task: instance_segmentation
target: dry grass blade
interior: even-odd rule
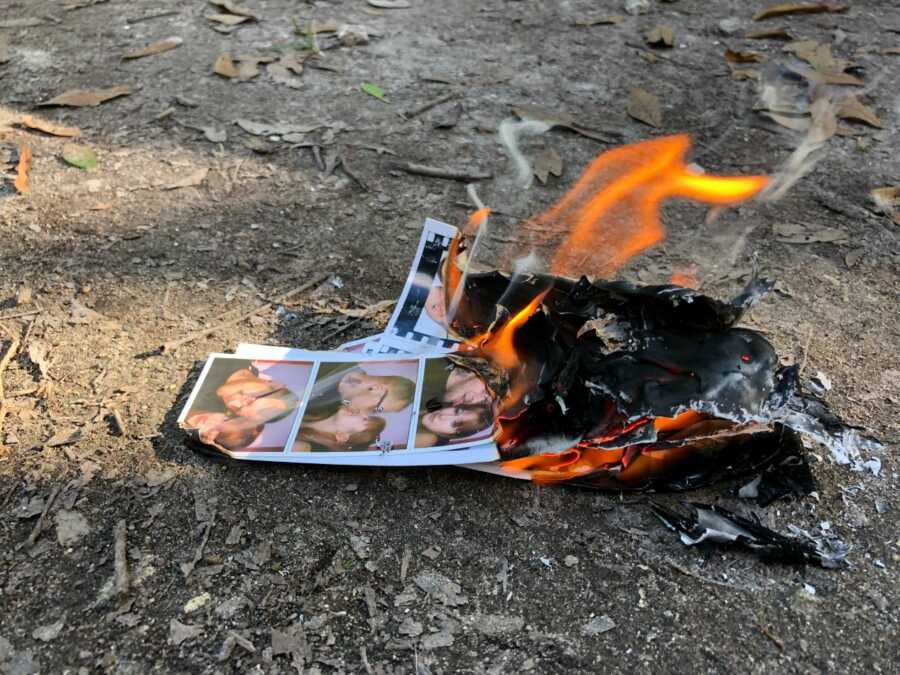
[[[753,18],[756,21],[793,14],[837,13],[843,12],[847,10],[849,6],[836,3],[824,3],[785,3],[771,6],[758,12]]]

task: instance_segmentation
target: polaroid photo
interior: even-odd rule
[[[417,390],[417,396],[414,445],[416,449],[430,448],[448,450],[489,442],[493,438],[495,423],[493,398],[484,381],[473,372],[444,357],[425,357]]]
[[[280,360],[243,358],[235,355],[213,354],[209,358],[194,389],[178,419],[179,425],[193,438],[233,456],[257,453],[283,453],[299,412],[306,397],[316,364],[313,360]]]
[[[445,317],[444,274],[448,250],[457,232],[456,227],[427,218],[406,283],[385,331],[385,337],[395,341],[393,346],[397,347],[396,340],[426,347],[431,351],[440,350],[446,352],[455,350],[460,341],[449,330]]]

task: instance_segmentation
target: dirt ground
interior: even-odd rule
[[[870,200],[870,189],[898,184],[899,56],[882,51],[900,44],[900,12],[892,0],[857,2],[845,13],[794,15],[755,23],[762,2],[649,1],[646,13],[630,17],[617,2],[467,1],[378,10],[363,0],[247,0],[259,18],[222,35],[204,15],[226,11],[203,2],[110,0],[68,11],[56,0],[3,0],[0,22],[34,18],[6,29],[9,61],[0,67],[0,118],[30,113],[82,130],[78,143],[95,149],[99,165],[86,172],[60,160],[68,140],[0,123],[0,162],[23,142],[34,152],[30,194],[17,195],[7,180],[0,201],[3,352],[20,343],[2,372],[5,406],[0,461],[0,672],[897,672],[900,562],[897,444],[900,437],[899,227]],[[814,446],[816,495],[760,510],[734,496],[735,482],[690,496],[753,512],[781,532],[790,524],[818,532],[825,522],[853,547],[845,570],[768,565],[738,551],[683,547],[651,516],[643,496],[544,488],[454,468],[386,470],[261,466],[213,461],[188,449],[174,421],[206,355],[246,341],[327,349],[382,328],[386,314],[355,321],[340,312],[398,296],[425,216],[461,224],[470,209],[463,183],[396,172],[389,163],[398,159],[505,176],[510,171],[494,132],[515,104],[541,105],[630,142],[677,131],[694,134],[694,160],[716,173],[767,173],[781,166],[798,136],[753,116],[755,81],[732,78],[725,47],[778,59],[785,42],[742,37],[760,27],[785,27],[794,38],[832,43],[835,54],[858,64],[861,100],[878,112],[882,129],[846,121],[849,133],[832,138],[826,158],[782,200],[733,209],[720,221],[726,232],[751,232],[734,265],[724,266],[719,242],[696,205],[666,208],[670,239],[627,271],[641,281],[663,280],[685,260],[700,263],[706,290],[727,295],[747,276],[754,253],[763,272],[780,285],[746,320],[810,375],[822,370],[834,385],[825,397],[840,415],[873,431],[884,443],[881,476],[851,472]],[[365,25],[369,44],[339,47],[333,34],[319,33],[320,54],[286,85],[260,64],[261,75],[241,83],[212,72],[219,54],[309,54],[309,38],[295,34],[293,18]],[[564,159],[564,172],[509,202],[490,180],[479,188],[487,204],[516,216],[535,212],[562,194],[605,143],[557,128],[524,144],[529,155],[551,147]],[[322,274],[329,279],[286,303],[164,355],[159,345],[247,311]],[[91,108],[34,108],[64,91],[130,85],[133,93]],[[663,124],[656,129],[626,114],[629,92],[639,86],[662,102]],[[278,133],[255,136],[234,123],[239,119],[319,128],[288,140]],[[130,589],[115,593],[116,526],[125,527]],[[173,36],[184,40],[176,50],[124,61],[121,53]],[[647,47],[643,33],[658,24],[674,28],[674,48]],[[831,241],[807,244],[785,242],[783,225],[800,226]],[[401,115],[453,90],[459,96],[405,120]],[[619,24],[575,25],[598,13],[624,15]],[[363,83],[378,84],[387,103],[360,91]]]

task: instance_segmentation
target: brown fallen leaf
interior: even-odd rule
[[[204,17],[209,20],[228,26],[235,26],[250,20],[250,17],[238,15],[220,13],[218,14],[209,14]]]
[[[848,97],[840,102],[837,107],[836,114],[842,119],[846,119],[861,122],[875,128],[883,128],[883,124],[874,111],[869,107],[862,103],[855,97]]]
[[[299,89],[303,87],[303,83],[301,79],[285,66],[281,62],[268,64],[267,73],[272,81],[277,84],[281,84],[294,89]]]
[[[182,37],[171,37],[164,40],[155,42],[143,48],[127,52],[122,55],[122,60],[130,60],[158,54],[175,49],[183,43]]]
[[[726,60],[732,63],[759,63],[765,60],[765,57],[760,53],[752,51],[740,51],[727,48],[724,54]]]
[[[636,120],[657,128],[661,127],[663,122],[663,115],[661,105],[658,98],[654,95],[640,88],[631,89],[626,109],[627,114]]]
[[[892,187],[884,187],[872,189],[870,195],[878,210],[891,217],[896,224],[900,225],[900,186],[894,186]]]
[[[786,3],[771,6],[758,12],[753,18],[756,21],[792,14],[836,13],[845,12],[849,6],[835,3],[820,2],[822,3]]]
[[[45,448],[50,448],[77,443],[79,441],[83,438],[83,433],[81,429],[75,428],[67,428],[55,433],[43,444]]]
[[[838,228],[814,226],[801,224],[774,224],[773,229],[776,239],[784,243],[799,244],[828,243],[847,243],[850,239],[846,232]]]
[[[257,77],[260,73],[257,62],[249,61],[239,61],[237,67],[237,80],[243,82]]]
[[[542,184],[546,184],[548,178],[551,174],[557,177],[561,176],[563,169],[563,160],[553,148],[547,147],[535,158],[533,169],[534,174]]]
[[[614,131],[599,130],[581,124],[572,116],[563,112],[551,111],[540,107],[527,104],[520,104],[512,108],[513,112],[521,119],[530,119],[544,122],[554,127],[562,127],[586,137],[603,142],[613,142],[612,136],[621,137],[621,133]]]
[[[789,43],[783,47],[783,51],[791,53],[808,63],[821,73],[842,73],[853,64],[849,61],[834,57],[831,50],[831,45],[810,40]]]
[[[578,27],[588,27],[596,25],[615,25],[621,23],[626,17],[619,15],[591,15],[575,19],[574,25]]]
[[[672,28],[664,25],[660,25],[653,28],[645,33],[645,41],[652,46],[672,48],[674,44],[674,32]]]
[[[217,57],[212,70],[219,75],[231,79],[237,79],[240,75],[231,56],[227,54],[222,54]]]
[[[890,47],[882,50],[880,54],[887,55],[900,55],[900,47]]]
[[[794,40],[793,36],[784,28],[774,28],[772,29],[766,29],[755,31],[749,31],[744,34],[745,39],[753,39],[762,40],[766,39],[785,40]]]
[[[18,123],[30,129],[40,131],[52,135],[62,137],[78,137],[81,133],[80,129],[73,127],[69,127],[35,117],[31,115],[25,115],[18,119]]]
[[[166,190],[171,190],[198,186],[204,182],[208,174],[209,170],[208,168],[201,168],[184,177],[166,185],[161,186],[161,189]]]
[[[740,81],[741,80],[752,80],[756,81],[760,79],[760,73],[758,70],[749,68],[736,68],[732,67],[731,74],[732,79]]]
[[[231,0],[209,0],[211,4],[222,8],[228,13],[243,16],[253,20],[258,20],[259,17],[251,10]]]
[[[31,167],[32,152],[28,146],[22,145],[19,149],[19,157],[16,170],[17,174],[14,183],[15,188],[20,194],[24,194],[30,192],[29,174]]]
[[[121,85],[105,89],[95,90],[81,90],[77,89],[69,90],[45,102],[38,104],[40,106],[94,107],[113,99],[131,94],[133,91],[132,87],[128,85]]]

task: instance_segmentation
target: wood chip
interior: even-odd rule
[[[132,87],[128,85],[121,85],[105,89],[95,90],[78,90],[80,89],[69,90],[59,95],[48,101],[38,104],[40,106],[94,107],[113,99],[131,94],[133,91]]]
[[[626,109],[628,115],[637,120],[644,123],[657,128],[661,127],[663,123],[663,112],[658,98],[653,94],[639,88],[631,89]]]
[[[24,115],[18,119],[18,123],[27,128],[32,130],[36,130],[48,134],[61,137],[78,137],[81,133],[80,129],[73,127],[69,127],[35,117],[31,115]]]
[[[159,41],[155,42],[143,48],[127,52],[122,55],[122,60],[131,60],[163,53],[175,49],[183,43],[182,37],[172,37]]]
[[[240,75],[231,56],[227,54],[222,54],[217,57],[212,70],[219,75],[231,79],[236,79],[240,77]]]
[[[228,13],[243,16],[253,20],[258,20],[259,17],[251,10],[230,0],[208,0],[214,5],[222,8]]]
[[[588,27],[598,25],[615,25],[620,23],[625,20],[626,17],[619,15],[590,15],[575,19],[574,25],[578,27]]]
[[[785,3],[771,6],[758,12],[753,18],[756,21],[792,14],[838,13],[846,11],[849,6],[835,3]]]

